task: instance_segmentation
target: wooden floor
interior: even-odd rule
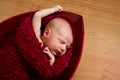
[[[73,80],[120,80],[120,0],[0,0],[0,22],[8,18],[17,14],[34,10],[36,10],[50,7],[56,4],[58,4],[64,7],[64,10],[73,12],[79,14],[80,14],[84,17],[85,33],[85,40],[83,54],[81,61],[72,79]]]

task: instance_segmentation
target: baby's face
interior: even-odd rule
[[[73,41],[72,31],[70,27],[70,24],[66,21],[62,19],[58,18],[55,19],[54,20],[53,18],[52,23],[55,23],[51,25],[49,23],[48,26],[47,30],[46,28],[42,37],[44,45],[48,47],[53,55],[57,56],[61,56],[65,54],[66,51],[70,46]],[[55,26],[51,28],[50,27],[50,26]]]
[[[54,30],[53,28],[52,32],[48,38],[47,43],[46,41],[47,45],[47,46],[50,50],[52,54],[56,56],[60,56],[64,55],[66,51],[70,46],[73,40],[72,34],[71,31],[67,30],[63,28],[60,28],[60,30]]]

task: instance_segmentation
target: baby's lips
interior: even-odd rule
[[[57,56],[61,56],[61,52],[59,51],[55,51]]]

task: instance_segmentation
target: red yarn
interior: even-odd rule
[[[81,54],[82,50],[83,38],[83,27],[79,27],[83,24],[81,21],[82,21],[82,17],[79,15],[78,15],[71,13],[66,12],[56,13],[46,17],[42,20],[42,27],[43,27],[52,19],[56,17],[60,17],[65,19],[70,23],[73,30],[74,41],[70,49],[68,49],[65,55],[58,58],[56,58],[56,60],[53,66],[50,66],[49,60],[46,54],[43,53],[43,47],[40,47],[41,44],[39,42],[35,36],[35,34],[32,27],[32,17],[34,13],[35,12],[31,12],[29,13],[25,13],[11,18],[1,23],[0,24],[0,79],[3,80],[42,80],[49,79],[53,80],[58,79],[56,80],[63,79],[71,79],[69,78],[73,75],[74,71],[76,68],[80,59]],[[75,32],[75,30],[79,31],[80,29],[80,32]],[[80,23],[79,24],[79,20],[81,20]],[[74,42],[77,41],[78,43]],[[75,46],[76,48],[72,47]],[[72,14],[73,16],[70,15]],[[72,55],[73,53],[73,57]]]

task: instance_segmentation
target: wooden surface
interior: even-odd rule
[[[73,80],[120,80],[120,0],[0,0],[0,22],[8,18],[17,14],[34,10],[36,10],[50,7],[56,4],[62,5],[64,8],[64,10],[70,11],[75,13],[80,14],[84,17],[85,33],[85,40],[83,54],[81,61],[72,79]]]

